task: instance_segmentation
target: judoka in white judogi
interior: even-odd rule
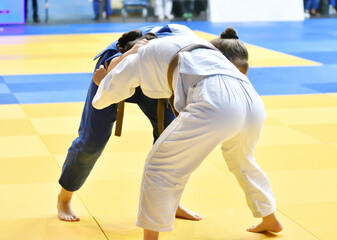
[[[173,88],[175,97],[174,106],[180,114],[165,130],[153,146],[148,156],[145,164],[140,195],[140,207],[138,215],[137,226],[157,232],[171,231],[175,217],[175,212],[184,188],[191,174],[214,148],[220,144],[226,162],[230,170],[236,177],[245,194],[248,205],[255,217],[264,217],[273,213],[276,209],[273,194],[268,180],[265,174],[254,161],[254,150],[256,145],[266,117],[263,103],[246,76],[240,72],[230,61],[219,52],[207,49],[197,49],[190,52],[180,53],[180,63],[174,74],[173,81]],[[209,42],[193,34],[189,33],[183,36],[173,36],[152,40],[145,46],[139,48],[138,53],[130,55],[121,62],[102,80],[93,102],[94,108],[101,109],[132,96],[136,87],[140,86],[145,95],[151,98],[169,98],[172,94],[167,81],[167,72],[169,63],[173,55],[183,47],[192,44],[201,44],[212,46]]]

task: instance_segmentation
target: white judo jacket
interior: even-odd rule
[[[239,71],[229,60],[218,51],[207,49],[196,49],[190,52],[180,52],[180,61],[173,75],[174,106],[179,113],[178,117],[172,121],[154,144],[148,156],[145,164],[140,195],[140,207],[136,225],[145,229],[162,232],[172,230],[176,210],[187,181],[192,173],[216,146],[220,144],[225,159],[229,169],[236,177],[245,194],[248,205],[256,217],[264,217],[274,212],[276,208],[270,184],[265,174],[256,163],[254,157],[254,151],[266,117],[263,103],[246,76]],[[186,35],[172,36],[152,40],[146,45],[140,48],[137,54],[129,55],[118,64],[102,81],[93,100],[93,107],[100,109],[128,98],[134,94],[136,87],[140,86],[144,94],[152,99],[169,98],[172,94],[167,79],[168,66],[173,56],[182,48],[191,44],[203,44],[211,47],[211,43],[191,33]]]
[[[190,44],[202,44],[212,46],[209,42],[197,36],[191,31],[187,31],[178,36],[170,36],[158,39],[151,40],[147,45],[140,48],[137,54],[133,54],[128,56],[124,59],[111,71],[107,75],[102,81],[92,102],[93,106],[97,109],[102,109],[112,104],[117,103],[130,97],[135,93],[135,88],[140,86],[144,94],[150,98],[156,99],[163,98],[169,98],[172,94],[167,81],[167,74],[169,63],[174,54],[184,47]],[[180,62],[173,76],[173,88],[175,96],[174,106],[178,112],[184,108],[186,104],[186,96],[188,87],[204,77],[219,74],[230,76],[242,81],[250,82],[247,77],[243,74],[224,56],[218,51],[206,49],[197,49],[190,52],[184,52],[180,53]],[[182,82],[182,75],[184,75],[184,79]],[[207,58],[203,57],[208,54]]]

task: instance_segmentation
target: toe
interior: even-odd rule
[[[252,226],[252,227],[246,229],[246,231],[251,232],[256,232],[255,229],[256,231],[256,226]]]

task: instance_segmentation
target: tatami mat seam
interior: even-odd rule
[[[314,237],[318,239],[320,239],[320,238],[310,231],[293,219],[286,214],[281,210],[278,208],[275,209],[279,212],[279,213],[283,215],[287,218],[292,222],[301,228],[305,231],[312,235]],[[223,173],[224,171],[215,164],[211,162],[212,165],[219,171]],[[225,176],[230,178],[232,182],[236,182],[235,178],[230,176],[229,177],[227,173]]]
[[[92,218],[99,228],[107,240],[109,240],[108,236],[106,234],[103,229],[100,225],[99,223],[87,207],[84,202],[80,197],[79,195],[75,193],[78,198],[88,213]],[[48,145],[41,136],[42,135],[38,134],[39,137],[46,147],[50,153],[53,159],[56,163],[59,168],[62,169],[58,162],[55,158],[52,152],[49,148]],[[32,123],[30,117],[25,113],[30,122]],[[21,105],[23,104],[19,104],[20,108],[24,111],[24,110]],[[38,130],[34,127],[36,131]]]
[[[278,208],[277,207],[277,211],[281,213],[279,214],[281,214],[288,218],[289,220],[293,222],[301,228],[310,234],[314,237],[318,239],[322,239],[320,238],[313,233],[309,230],[293,219],[286,214]]]

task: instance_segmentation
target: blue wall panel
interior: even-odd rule
[[[0,3],[0,25],[9,24],[23,24],[24,22],[24,0],[1,0]]]

